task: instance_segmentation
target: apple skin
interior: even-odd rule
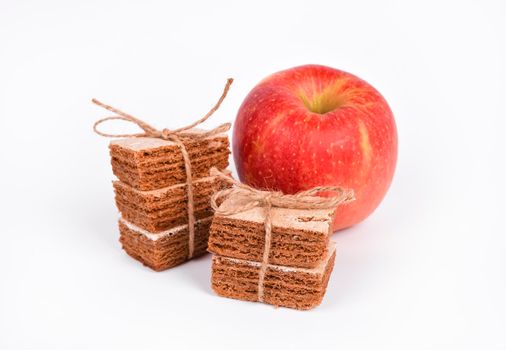
[[[321,185],[339,186],[354,189],[356,200],[338,208],[334,222],[334,231],[357,224],[372,213],[384,197],[392,181],[397,159],[397,132],[392,112],[386,101],[376,89],[363,80],[349,73],[321,65],[305,65],[278,72],[265,78],[247,95],[238,112],[233,131],[233,154],[239,177],[243,182],[257,188],[279,190],[285,193],[294,193]]]

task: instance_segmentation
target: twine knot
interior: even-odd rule
[[[272,198],[276,196],[276,193],[274,192],[269,192],[264,195],[263,200],[264,204],[272,205],[272,201],[271,203]]]
[[[316,209],[330,209],[355,200],[353,191],[334,186],[318,186],[308,190],[299,192],[295,194],[285,194],[279,191],[269,191],[256,189],[240,182],[234,179],[213,167],[210,172],[212,176],[216,176],[221,178],[234,186],[217,192],[211,197],[211,204],[216,214],[227,216],[235,214],[249,210],[255,207],[263,207],[265,212],[265,219],[264,223],[265,233],[265,240],[261,263],[257,288],[257,297],[258,301],[263,302],[264,298],[264,282],[269,260],[269,256],[271,247],[272,231],[272,222],[271,211],[272,207],[292,209],[303,209],[307,210]],[[230,209],[218,205],[219,201],[231,195],[240,195],[245,198],[245,203]],[[333,191],[336,195],[329,197],[322,197],[316,195],[320,193],[327,193]]]
[[[169,140],[170,137],[172,133],[170,129],[164,128],[161,133],[161,138],[163,138],[165,140]]]
[[[222,94],[217,102],[206,115],[189,125],[173,130],[166,128],[159,130],[139,119],[118,109],[103,103],[95,99],[91,99],[93,103],[116,114],[102,119],[95,122],[92,129],[99,135],[106,137],[152,137],[175,142],[180,149],[182,154],[185,167],[187,195],[188,230],[189,232],[189,249],[188,258],[192,258],[194,253],[195,222],[194,207],[194,200],[191,164],[189,155],[182,140],[187,139],[197,140],[223,133],[229,130],[231,125],[230,123],[225,123],[211,130],[197,133],[189,131],[205,121],[218,109],[225,98],[234,79],[229,78],[225,86]],[[133,123],[145,132],[134,134],[110,134],[104,133],[98,130],[98,125],[109,120],[122,120]]]

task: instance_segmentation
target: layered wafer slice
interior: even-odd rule
[[[111,141],[109,148],[113,172],[121,181],[139,190],[150,190],[162,188],[186,182],[186,175],[183,157],[180,147],[174,142],[157,138],[135,137]],[[196,179],[208,176],[211,167],[216,167],[221,170],[228,166],[229,142],[226,134],[218,134],[201,140],[185,138],[183,142],[189,155],[192,169],[192,179]],[[194,133],[203,132],[194,129]]]
[[[116,204],[123,218],[141,228],[154,233],[166,230],[176,226],[188,223],[187,198],[188,198],[187,187],[185,183],[175,185],[160,189],[148,191],[140,191],[120,181],[113,181]],[[210,203],[210,197],[217,191],[230,186],[227,182],[220,178],[209,176],[193,181],[194,214],[197,220],[211,216],[213,213]]]
[[[119,221],[120,239],[123,248],[127,254],[147,266],[156,271],[161,271],[178,265],[189,259],[189,238],[188,225],[183,225],[158,233],[151,233],[121,218]],[[211,222],[211,217],[207,217],[196,221],[195,227],[194,252],[193,257],[197,257],[206,253],[209,229]]]
[[[272,233],[269,262],[276,265],[284,265],[309,268],[318,266],[327,253],[329,238],[332,232],[332,224],[334,216],[334,209],[328,209],[310,210],[278,208],[272,207],[271,212]],[[210,229],[209,245],[208,249],[211,253],[222,256],[258,262],[262,260],[265,242],[265,208],[259,207],[253,208],[233,215],[224,215],[216,214]],[[220,209],[231,210],[237,207],[241,207],[251,199],[239,194],[229,196],[220,206]]]
[[[314,308],[322,302],[333,267],[335,258],[335,243],[330,243],[325,256],[316,267],[310,269],[269,264],[267,268],[263,285],[263,303],[303,310]],[[247,301],[258,301],[258,286],[260,267],[259,262],[214,255],[212,262],[212,272],[211,281],[213,290],[220,296]]]

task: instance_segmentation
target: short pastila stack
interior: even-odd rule
[[[213,289],[218,295],[248,301],[259,301],[270,304],[304,310],[313,308],[321,303],[332,271],[335,257],[335,244],[329,240],[331,234],[334,214],[337,207],[353,199],[353,192],[331,187],[320,188],[296,195],[285,195],[275,192],[259,191],[235,182],[236,187],[222,191],[213,196],[213,202],[220,197],[226,198],[219,207],[214,203],[216,213],[211,225],[208,251],[213,252],[211,284]],[[313,196],[319,191],[339,191],[337,196],[326,198]]]
[[[231,127],[228,123],[210,131],[196,130],[194,126],[204,121],[218,108],[225,96],[231,82],[230,78],[221,98],[216,105],[205,117],[185,128],[159,131],[145,123],[125,113],[94,100],[93,102],[119,115],[100,120],[95,125],[95,131],[104,136],[129,136],[124,138],[111,141],[110,150],[112,169],[118,180],[113,182],[116,205],[121,214],[119,221],[120,241],[126,253],[154,270],[159,271],[175,266],[193,257],[200,256],[206,252],[213,210],[210,205],[211,194],[230,186],[221,178],[209,175],[210,168],[215,167],[223,170],[227,167],[230,150],[228,136],[224,133]],[[99,132],[96,127],[99,123],[111,119],[122,119],[135,123],[143,129],[146,133],[133,135],[110,135]]]

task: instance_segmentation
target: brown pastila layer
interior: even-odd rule
[[[188,217],[183,215],[175,217],[162,217],[157,219],[153,219],[143,215],[136,211],[119,203],[117,206],[123,217],[128,221],[143,229],[153,233],[158,233],[179,226],[183,225],[188,223]],[[195,210],[194,214],[196,221],[213,215],[213,212],[211,208],[200,210]]]
[[[123,217],[128,221],[150,232],[160,232],[188,222],[187,201],[187,184],[181,184],[161,189],[149,191],[140,191],[130,186],[119,181],[115,181],[113,184],[115,191],[116,204]],[[213,177],[206,177],[193,182],[194,202],[194,214],[197,219],[201,219],[212,215],[213,213],[210,203],[210,197],[217,191],[230,186],[227,182],[219,178]]]
[[[169,172],[176,172],[184,163],[182,160],[175,163],[154,163],[150,165],[144,165],[140,166],[130,163],[128,159],[123,159],[113,156],[111,159],[111,163],[116,166],[125,173],[136,175],[134,174],[140,174],[146,178],[155,180],[159,177]],[[210,155],[200,154],[190,158],[190,161],[193,168],[197,169],[201,168],[210,163],[218,163],[228,159],[229,152],[223,152]],[[195,179],[195,174],[192,175]],[[209,174],[205,175],[209,177]]]
[[[156,271],[161,271],[178,265],[188,260],[189,245],[188,240],[188,229],[187,225],[180,226],[157,234],[150,233],[130,223],[123,219],[119,219],[120,239],[122,246],[126,253],[146,266]],[[197,257],[206,253],[209,228],[212,219],[209,217],[204,219],[197,221],[195,227],[195,245],[193,257]]]
[[[128,158],[132,164],[145,165],[143,161],[148,163],[159,160],[173,159],[175,161],[182,161],[183,159],[178,146],[175,142],[159,138],[143,137],[133,137],[129,138],[117,139],[110,142],[110,149],[121,158]],[[217,150],[225,149],[229,148],[229,142],[226,134],[218,134],[204,139],[182,138],[181,139],[186,149],[190,156],[204,152],[213,152]],[[198,134],[203,130],[193,129],[193,131],[189,130],[188,133],[193,133]]]
[[[151,190],[170,186],[186,181],[186,176],[184,162],[180,148],[172,141],[150,138],[130,138],[112,141],[110,145],[111,162],[114,174],[123,182],[139,190]],[[193,140],[183,140],[189,154],[192,167],[192,178],[195,180],[209,175],[209,169],[214,166],[220,169],[225,169],[228,165],[228,157],[230,153],[228,138],[224,135],[219,135],[212,138],[197,141]]]
[[[268,266],[265,276],[264,285],[264,303],[302,310],[307,310],[318,306],[322,301],[325,294],[329,278],[334,265],[335,255],[335,246],[333,242],[329,247],[327,256],[323,259],[318,267],[310,269],[272,265]],[[221,296],[247,301],[258,301],[258,282],[261,263],[213,255],[211,283],[214,291]]]
[[[111,162],[114,175],[123,182],[128,184],[133,187],[140,190],[147,191],[171,186],[180,183],[186,182],[186,170],[183,162],[171,166],[163,169],[159,169],[155,171],[149,168],[139,168],[132,170],[113,157]],[[210,167],[216,167],[221,170],[228,168],[228,152],[218,157],[197,160],[193,159],[190,161],[192,165],[192,179],[196,180],[203,177],[209,176]]]
[[[310,210],[279,208],[273,207],[271,211],[272,232],[269,262],[273,264],[311,268],[317,266],[326,253],[327,247],[332,230],[332,226],[334,215],[334,209],[326,209]],[[215,214],[210,232],[209,251],[217,255],[253,261],[261,261],[265,243],[265,207],[257,207],[232,215],[226,215]],[[243,206],[249,199],[240,194],[229,197],[220,205],[220,209],[229,210]]]
[[[210,230],[209,245],[208,249],[211,253],[222,256],[254,261],[262,261],[265,242],[265,229],[264,224],[239,220],[233,220],[223,216],[216,216],[213,220]],[[296,230],[274,226],[272,230],[269,262],[276,265],[283,265],[310,268],[316,267],[326,255],[330,235],[324,235],[310,231]]]

